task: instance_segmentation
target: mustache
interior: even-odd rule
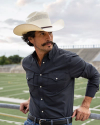
[[[53,42],[51,41],[47,41],[47,42],[42,44],[42,46],[44,46],[49,43],[51,43],[53,46]]]

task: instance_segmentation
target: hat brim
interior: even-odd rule
[[[14,33],[15,34],[19,36],[21,36],[26,33],[30,31],[47,31],[48,32],[57,31],[63,28],[64,28],[64,21],[61,19],[57,21],[53,24],[52,23],[52,27],[47,28],[43,28],[43,29],[35,25],[31,24],[22,24],[15,27],[13,31]]]

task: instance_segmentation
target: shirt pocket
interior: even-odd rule
[[[57,93],[61,91],[66,87],[67,83],[67,76],[66,72],[51,72],[53,73],[49,73],[48,76],[47,89],[48,92],[52,92],[52,94],[55,93]]]
[[[36,88],[34,87],[37,87],[36,83],[34,81],[35,74],[33,72],[31,73],[27,73],[26,75],[27,83],[29,87],[29,90],[32,91]]]
[[[29,84],[33,84],[34,73],[27,73],[26,75],[27,83]]]

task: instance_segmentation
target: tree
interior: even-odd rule
[[[13,64],[17,64],[21,62],[22,58],[23,57],[19,57],[19,55],[15,55],[13,56],[9,56],[8,58],[4,56],[1,56],[0,59],[0,65]]]
[[[11,61],[9,62],[16,63],[20,63],[22,58],[23,57],[19,57],[19,55],[13,55],[15,56],[11,56],[7,58]]]
[[[0,65],[10,64],[10,62],[8,58],[4,56],[1,56],[0,59]]]

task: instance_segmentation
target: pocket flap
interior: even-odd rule
[[[26,79],[29,80],[34,78],[34,73],[26,73]]]
[[[54,81],[58,81],[66,78],[66,73],[51,73],[53,74],[49,74],[49,78],[53,79]]]

